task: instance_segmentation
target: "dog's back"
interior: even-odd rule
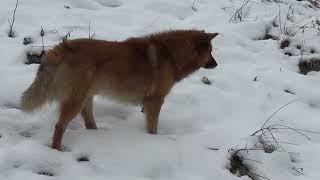
[[[115,99],[129,103],[141,103],[142,99],[146,92],[147,87],[151,82],[151,76],[152,72],[150,65],[147,49],[148,44],[142,39],[132,39],[126,42],[112,42],[99,40],[85,39],[77,39],[61,43],[46,53],[42,59],[42,63],[39,68],[36,78],[32,85],[24,92],[21,103],[22,110],[30,111],[39,107],[48,100],[59,99],[63,99],[71,93],[73,93],[83,88],[88,88],[89,94],[99,94],[108,96]],[[76,90],[72,89],[77,86]]]

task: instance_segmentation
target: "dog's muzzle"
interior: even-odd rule
[[[208,69],[213,69],[217,66],[217,62],[215,60],[212,56],[210,56],[209,61],[203,68]]]

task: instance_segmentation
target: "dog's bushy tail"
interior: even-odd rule
[[[37,72],[36,77],[33,82],[28,89],[24,91],[21,98],[20,107],[22,111],[27,112],[31,112],[34,110],[39,108],[48,101],[53,100],[55,91],[54,88],[55,74],[57,67],[59,63],[59,59],[55,54],[53,51],[48,51],[44,56],[41,61],[42,61],[40,66],[39,67]]]

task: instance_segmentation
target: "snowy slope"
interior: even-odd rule
[[[248,176],[237,177],[228,170],[233,152],[241,148],[256,149],[248,151],[238,151],[244,163],[257,178],[279,180],[291,179],[312,180],[320,179],[319,165],[320,157],[320,105],[320,74],[312,71],[306,75],[299,74],[298,64],[301,58],[307,60],[320,57],[320,38],[315,21],[320,18],[320,10],[315,8],[307,1],[284,0],[279,1],[251,1],[245,5],[243,0],[195,0],[195,10],[192,9],[193,0],[57,0],[19,0],[14,27],[16,38],[8,38],[8,19],[12,19],[12,12],[15,6],[15,0],[1,0],[0,6],[0,180],[41,179],[92,179],[133,180],[170,179],[178,180],[249,179]],[[64,153],[48,148],[58,113],[56,105],[47,105],[40,110],[31,114],[22,113],[18,108],[21,94],[33,80],[38,64],[25,65],[27,51],[41,51],[41,43],[40,31],[42,26],[45,32],[44,44],[49,47],[59,42],[64,35],[71,31],[69,38],[88,37],[89,24],[91,33],[96,39],[120,40],[162,30],[186,28],[203,29],[209,32],[221,33],[213,42],[213,54],[219,65],[213,70],[202,69],[176,85],[164,104],[160,117],[159,134],[155,136],[145,133],[143,117],[139,107],[125,106],[96,96],[94,103],[94,114],[99,130],[86,130],[80,117],[71,122],[64,136]],[[263,127],[278,124],[278,129],[271,129],[271,134],[267,131],[261,136],[252,136],[277,109],[291,101],[295,101],[278,111]],[[238,18],[230,19],[242,5],[242,23]],[[24,37],[31,37],[34,43],[26,46],[22,43]],[[201,83],[202,76],[207,76],[212,82],[211,86]],[[267,145],[277,150],[271,153],[266,153],[261,149]],[[281,42],[290,39],[290,46],[279,49]],[[274,39],[265,39],[267,31]],[[289,52],[292,56],[284,55]]]

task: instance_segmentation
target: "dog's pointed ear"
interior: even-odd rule
[[[204,50],[207,50],[211,45],[211,43],[212,39],[216,37],[219,33],[201,33],[201,34],[197,36],[194,42],[195,42],[195,46],[197,51],[200,52]]]
[[[206,33],[210,41],[215,38],[215,37],[219,35],[219,33]]]

